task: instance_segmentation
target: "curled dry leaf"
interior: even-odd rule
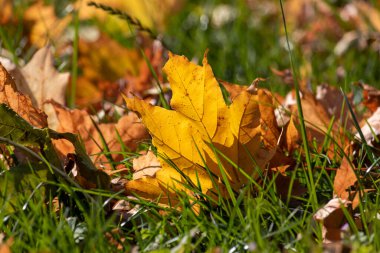
[[[49,127],[59,132],[70,132],[80,135],[84,143],[87,153],[94,156],[94,162],[106,162],[107,160],[105,156],[98,153],[103,152],[103,146],[100,134],[95,127],[90,115],[84,110],[70,110],[53,101],[49,101],[46,105],[49,106],[51,111],[53,112],[51,117],[49,117]],[[121,145],[117,134],[119,134],[123,143],[131,150],[135,150],[138,144],[138,142],[148,138],[146,130],[134,113],[130,113],[120,118],[117,123],[98,124],[100,131],[103,135],[110,151],[121,151]],[[70,142],[63,140],[54,141],[55,146],[59,152],[65,155],[68,153],[73,153],[74,149]],[[119,154],[113,154],[112,156],[115,161],[120,161],[123,157]]]
[[[52,99],[61,104],[65,104],[65,93],[69,77],[69,73],[60,73],[55,69],[54,64],[53,55],[49,46],[45,46],[37,51],[27,65],[20,69],[15,69],[12,73],[15,77],[18,90],[24,94],[30,97],[34,106],[41,109],[43,108],[43,103],[47,100]]]
[[[133,180],[135,180],[143,177],[144,176],[149,176],[153,177],[155,175],[156,171],[160,169],[161,168],[161,164],[158,159],[154,154],[152,151],[148,151],[147,153],[133,160],[133,169],[134,171],[133,176]]]
[[[3,103],[7,105],[11,108],[19,115],[27,121],[32,125],[36,127],[41,128],[47,127],[47,117],[45,113],[38,109],[34,107],[30,98],[17,91],[16,85],[10,75],[0,63],[0,103]]]
[[[126,98],[128,108],[138,113],[152,136],[153,142],[160,154],[165,154],[196,186],[200,181],[200,186],[205,193],[214,188],[214,184],[226,174],[226,178],[234,189],[239,189],[247,180],[233,165],[217,153],[222,153],[254,179],[258,177],[256,167],[263,168],[274,155],[274,139],[277,143],[278,136],[274,126],[275,120],[271,95],[263,90],[245,90],[238,95],[229,107],[225,104],[219,85],[205,56],[203,60],[203,66],[197,66],[184,57],[170,54],[170,58],[164,68],[173,92],[171,107],[175,110],[167,110],[163,108],[153,106],[137,98]],[[161,186],[167,189],[174,188],[181,189],[183,188],[180,182],[184,180],[179,172],[177,171],[163,159],[159,159],[163,168],[157,171],[156,178]],[[204,166],[208,168],[217,178],[213,182]],[[127,184],[127,189],[132,184],[137,184],[136,180]]]

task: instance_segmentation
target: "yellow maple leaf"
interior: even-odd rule
[[[189,61],[186,57],[170,54],[170,58],[163,69],[168,77],[173,93],[170,105],[173,110],[169,110],[149,104],[137,98],[125,98],[128,108],[138,113],[142,119],[143,124],[147,127],[152,137],[152,142],[159,154],[164,154],[196,185],[202,187],[202,192],[206,193],[220,183],[224,173],[232,188],[238,189],[249,180],[240,172],[243,171],[254,179],[258,177],[257,169],[262,168],[273,157],[276,147],[275,143],[278,138],[277,126],[270,125],[275,120],[271,95],[263,90],[249,89],[244,90],[235,98],[230,106],[226,105],[220,88],[205,55],[203,61],[203,66],[198,66]],[[166,159],[160,159],[163,168],[156,172],[156,179],[160,185],[166,189],[170,188],[183,189],[181,183],[184,179],[178,171],[168,164]],[[215,181],[210,178],[210,174],[214,176]],[[139,186],[144,187],[142,182]],[[261,104],[260,100],[266,102]],[[228,157],[229,161],[224,157]]]

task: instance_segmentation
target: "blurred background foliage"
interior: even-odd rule
[[[94,1],[114,8],[114,14],[88,5],[88,1],[82,0],[73,1],[65,0],[0,0],[0,27],[1,56],[10,58],[15,64],[23,64],[37,48],[49,43],[55,46],[57,59],[57,66],[62,70],[70,69],[72,63],[73,43],[76,27],[79,31],[79,70],[77,104],[84,105],[94,102],[86,100],[105,98],[100,95],[85,95],[99,92],[104,82],[112,82],[132,76],[141,76],[141,65],[143,61],[141,50],[153,49],[152,37],[160,40],[165,48],[177,54],[183,54],[196,62],[200,62],[205,51],[209,48],[209,61],[217,77],[224,80],[241,84],[249,84],[257,77],[267,78],[266,86],[277,92],[283,92],[289,88],[279,84],[279,78],[290,65],[280,1],[239,0],[235,1],[219,0],[195,1],[155,0],[102,0]],[[295,61],[296,70],[300,78],[315,88],[317,84],[326,83],[347,88],[350,83],[360,81],[380,88],[380,1],[298,0],[283,0],[290,45]],[[118,9],[140,24],[129,23],[114,15]],[[142,27],[149,29],[150,33],[140,31]],[[159,71],[164,60],[154,68]],[[146,52],[150,60],[155,53]],[[168,56],[164,53],[163,58]]]

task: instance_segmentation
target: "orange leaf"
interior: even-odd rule
[[[0,63],[0,103],[6,104],[11,108],[19,115],[27,121],[32,125],[39,128],[43,128],[47,127],[47,117],[45,113],[38,109],[33,106],[30,98],[17,91],[16,86],[12,78],[2,65]]]

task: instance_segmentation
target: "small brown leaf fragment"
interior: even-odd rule
[[[0,103],[3,103],[7,105],[11,108],[19,115],[27,121],[32,125],[39,128],[43,128],[47,127],[47,118],[46,114],[37,108],[34,107],[30,98],[17,91],[16,85],[10,75],[0,63]]]
[[[346,157],[344,157],[341,164],[340,168],[337,171],[334,181],[334,192],[336,196],[344,200],[349,200],[349,192],[346,190],[355,184],[357,180],[357,177],[350,163]]]
[[[230,83],[226,81],[222,80],[219,79],[218,82],[223,85],[223,86],[227,91],[230,95],[230,99],[233,100],[234,100],[236,96],[237,96],[242,92],[248,88],[248,86],[241,85]]]
[[[355,84],[358,85],[362,90],[362,94],[363,100],[362,102],[364,106],[368,108],[371,112],[375,112],[380,106],[380,90],[379,90],[374,87],[363,83],[359,82]]]
[[[146,154],[139,157],[133,160],[133,170],[135,171],[133,174],[133,180],[135,180],[143,177],[144,176],[149,176],[153,177],[155,175],[156,171],[160,169],[161,168],[161,164],[157,158],[152,151],[148,151]]]
[[[294,122],[294,121],[293,117],[291,117],[287,126],[286,131],[286,148],[289,153],[291,153],[299,147],[300,136],[297,128]]]
[[[100,188],[103,189],[110,189],[110,179],[109,175],[104,172],[104,171],[100,169],[96,170],[89,170],[87,166],[83,161],[79,155],[69,153],[66,159],[67,161],[64,168],[67,173],[71,172],[74,178],[83,188],[88,189]]]

